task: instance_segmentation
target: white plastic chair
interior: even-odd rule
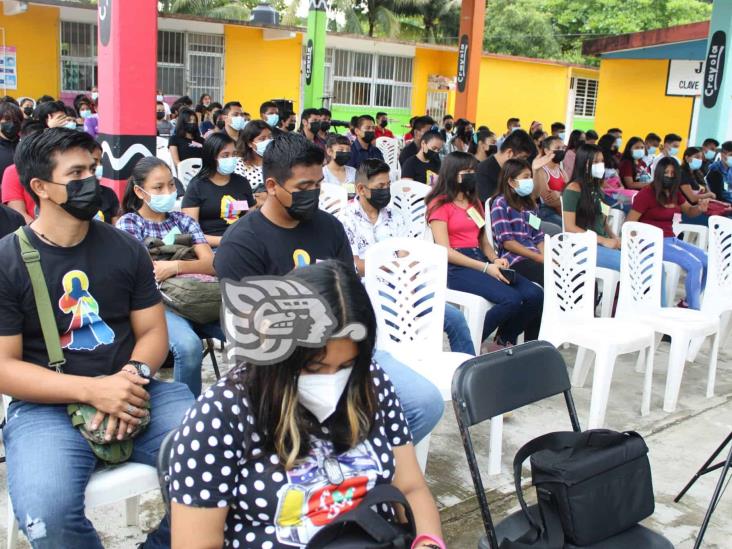
[[[420,238],[424,233],[427,222],[426,217],[426,210],[425,198],[431,189],[428,185],[412,180],[399,180],[391,184],[391,191],[392,199],[391,206],[401,214],[408,229],[408,236],[414,238]]]
[[[447,251],[444,247],[417,239],[401,238],[391,238],[377,243],[368,248],[365,255],[365,285],[373,306],[377,321],[377,347],[386,351],[433,383],[446,401],[451,400],[451,386],[453,373],[461,364],[472,357],[467,354],[442,351],[447,275]],[[424,441],[418,454],[422,465],[426,464],[428,441]]]
[[[671,338],[666,386],[663,409],[667,412],[673,412],[676,407],[685,364],[692,339],[714,336],[710,357],[707,390],[707,397],[712,397],[715,380],[719,339],[719,317],[694,310],[674,307],[661,307],[661,279],[663,248],[663,234],[661,229],[644,223],[628,222],[622,228],[621,275],[620,291],[616,316],[624,320],[631,319],[652,328],[657,334],[668,334]],[[650,410],[652,371],[647,370],[644,393],[643,414]]]
[[[155,467],[137,463],[125,463],[120,465],[102,469],[94,472],[91,476],[85,492],[85,508],[87,509],[115,503],[124,500],[126,505],[126,526],[139,526],[139,496],[149,491],[160,489]],[[19,527],[15,517],[10,496],[8,490],[7,499],[7,532],[6,549],[13,549],[17,546]],[[7,419],[7,410],[10,400],[8,396],[3,395],[3,409]]]
[[[557,347],[566,342],[579,347],[572,378],[573,386],[584,386],[589,367],[589,351],[594,351],[595,357],[593,381],[588,428],[592,429],[602,427],[604,420],[615,361],[618,355],[640,351],[646,353],[646,368],[651,370],[653,361],[654,337],[653,330],[643,324],[611,318],[594,318],[594,290],[597,237],[593,231],[582,233],[561,233],[553,237],[545,236],[544,280],[545,284],[544,306],[539,339],[548,341]]]
[[[177,167],[178,177],[184,189],[186,189],[191,180],[198,174],[202,166],[202,162],[200,158],[190,158],[180,162]]]
[[[682,240],[688,243],[695,245],[705,251],[707,251],[709,236],[709,231],[707,227],[699,225],[678,222],[673,224],[673,231],[676,236],[682,235]]]
[[[157,157],[165,162],[171,170],[173,176],[177,178],[177,171],[168,147],[166,147],[157,149],[156,154]]]
[[[346,188],[339,185],[325,183],[321,185],[321,189],[319,201],[319,208],[333,215],[338,218],[343,214],[348,201],[348,194]]]
[[[399,180],[401,176],[401,170],[399,162],[399,158],[400,148],[396,139],[387,137],[380,137],[375,140],[375,146],[381,151],[385,162],[390,166],[390,178],[393,182]]]

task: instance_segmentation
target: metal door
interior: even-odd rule
[[[427,97],[426,114],[439,122],[447,114],[448,104],[448,91],[444,90],[428,90]]]
[[[222,88],[224,65],[224,37],[220,35],[215,35],[195,33],[189,33],[188,38],[188,67],[187,93],[196,103],[201,95],[209,94],[213,101],[223,102],[223,86]]]

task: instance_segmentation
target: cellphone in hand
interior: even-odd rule
[[[512,269],[505,269],[501,268],[500,271],[503,276],[508,282],[510,285],[514,284],[516,275],[516,271]]]

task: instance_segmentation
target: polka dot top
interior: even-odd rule
[[[392,383],[378,365],[372,364],[371,369],[379,404],[372,431],[364,442],[341,454],[335,454],[333,445],[328,439],[329,429],[321,424],[318,436],[311,437],[311,453],[290,471],[285,471],[276,455],[263,453],[260,434],[256,432],[243,386],[237,386],[238,392],[226,386],[226,377],[206,391],[189,411],[174,438],[170,464],[172,501],[194,507],[229,507],[224,531],[226,548],[275,548],[304,547],[317,531],[341,514],[355,507],[368,491],[379,483],[390,483],[395,472],[393,448],[411,442],[411,436]]]
[[[263,174],[262,167],[249,164],[247,164],[240,158],[235,169],[235,173],[244,177],[248,180],[253,190],[263,183]]]

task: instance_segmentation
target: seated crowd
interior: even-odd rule
[[[0,217],[0,388],[12,398],[3,434],[7,457],[9,490],[15,515],[33,547],[102,547],[100,538],[84,512],[84,489],[98,462],[94,452],[68,418],[66,404],[81,403],[95,408],[91,429],[106,426],[105,440],[123,439],[145,419],[150,423],[135,439],[130,461],[153,465],[163,436],[176,428],[171,457],[171,513],[147,539],[143,547],[167,547],[196,539],[196,546],[303,547],[321,526],[359,501],[373,486],[390,482],[405,495],[415,513],[418,535],[414,548],[444,548],[437,508],[418,465],[414,445],[426,438],[441,418],[444,404],[436,386],[376,344],[376,318],[363,283],[368,248],[381,241],[410,234],[405,220],[392,204],[393,167],[386,163],[376,139],[393,138],[387,113],[354,117],[344,134],[335,133],[329,109],[305,109],[299,118],[270,101],[261,104],[256,120],[236,100],[220,105],[204,94],[196,106],[186,96],[169,105],[158,91],[157,118],[158,135],[169,135],[169,161],[144,157],[132,168],[122,200],[103,184],[95,90],[68,106],[49,97],[0,100],[0,168],[3,172]],[[402,179],[427,186],[425,226],[436,244],[447,248],[447,288],[480,296],[492,304],[485,318],[480,348],[475,348],[462,311],[447,304],[443,328],[452,351],[475,355],[538,338],[543,304],[544,234],[593,231],[598,237],[597,266],[620,270],[620,240],[607,221],[613,208],[664,231],[664,258],[686,271],[684,307],[699,309],[706,276],[706,253],[674,236],[673,220],[705,224],[709,215],[732,214],[732,143],[709,139],[680,153],[680,135],[632,137],[623,148],[622,130],[614,128],[601,136],[552,123],[549,134],[537,120],[525,132],[518,117],[509,119],[504,134],[447,115],[439,126],[430,116],[414,116],[398,158]],[[202,387],[203,340],[226,340],[220,321],[196,322],[164,301],[159,286],[172,278],[213,277],[237,282],[248,277],[274,276],[309,285],[327,303],[339,334],[357,322],[366,327],[365,337],[330,337],[322,348],[301,347],[273,365],[237,364],[210,388]],[[20,252],[19,229],[38,252],[65,361],[61,366],[51,361],[29,271]],[[325,184],[344,187],[351,200],[337,218],[318,207]],[[201,169],[184,189],[174,175],[176,167],[189,158],[200,158]],[[161,258],[153,250],[186,241],[186,255]],[[334,465],[351,483],[348,491],[331,493]],[[172,383],[154,379],[165,362],[173,362]]]

